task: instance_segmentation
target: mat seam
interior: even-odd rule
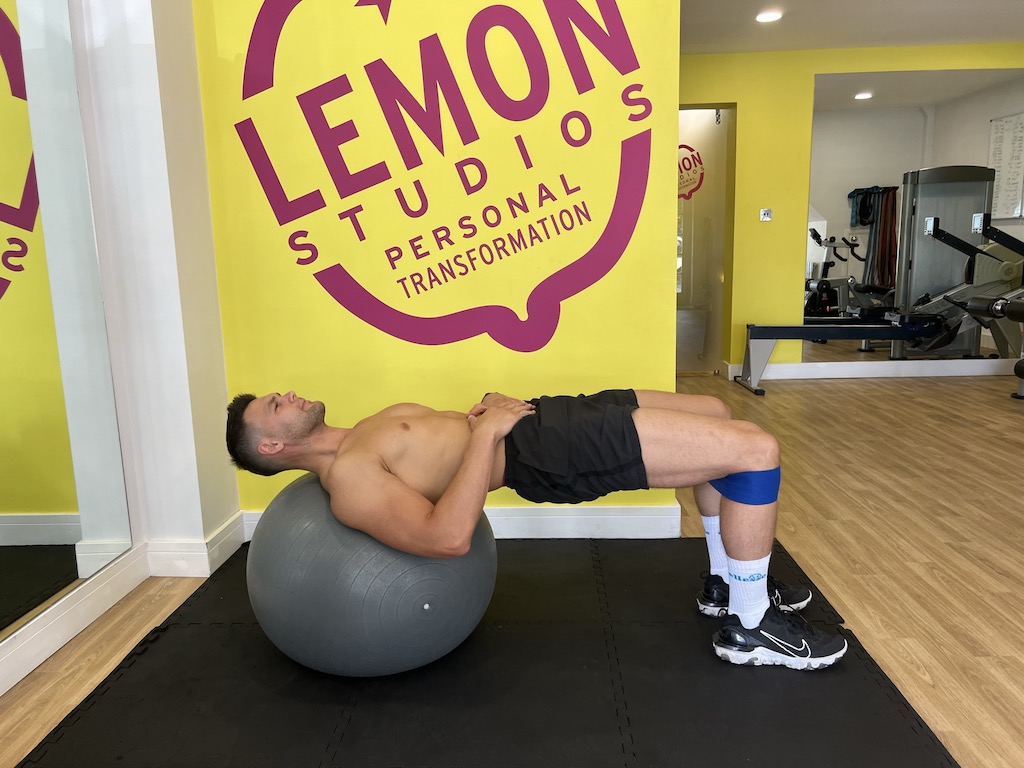
[[[592,563],[597,591],[599,609],[602,620],[602,632],[605,642],[607,658],[622,750],[624,768],[630,768],[638,763],[635,740],[629,716],[627,699],[621,673],[621,669],[614,628],[615,624],[612,619],[598,540],[591,539]]]

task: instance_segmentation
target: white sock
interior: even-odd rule
[[[767,577],[770,555],[761,559],[752,561],[740,561],[728,557],[729,586],[730,588],[728,613],[737,615],[745,628],[751,629],[759,625],[770,604],[767,591]]]
[[[701,516],[705,534],[709,557],[711,575],[719,576],[728,583],[729,579],[728,572],[728,560],[720,532],[720,518],[716,516],[705,516]]]

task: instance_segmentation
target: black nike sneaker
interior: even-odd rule
[[[706,572],[702,574],[705,578],[703,590],[697,596],[697,606],[702,614],[715,617],[724,616],[727,612],[729,601],[729,585],[720,577]],[[802,586],[790,586],[768,575],[768,596],[772,603],[784,612],[801,611],[812,599],[812,591]]]
[[[754,629],[745,629],[737,616],[731,614],[724,616],[721,628],[713,637],[713,648],[719,657],[734,664],[759,666],[764,665],[780,665],[795,669],[818,669],[830,666],[839,660],[847,651],[848,643],[843,637],[826,633],[811,625],[797,613],[786,613],[773,605],[767,611],[760,624]]]

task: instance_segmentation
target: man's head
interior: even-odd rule
[[[273,393],[259,397],[249,394],[238,394],[227,407],[226,447],[236,467],[261,475],[270,475],[297,467],[288,462],[316,431],[324,426],[325,407],[323,402],[300,399],[293,391],[286,394]]]

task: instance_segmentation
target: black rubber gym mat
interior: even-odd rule
[[[77,562],[74,545],[29,545],[25,546],[0,546],[0,628],[5,627],[41,604],[78,578]]]
[[[852,648],[834,668],[815,672],[733,666],[716,658],[710,644],[717,620],[699,615],[694,602],[707,556],[702,539],[654,540],[498,541],[499,573],[493,600],[479,628],[455,651],[425,668],[377,680],[333,678],[304,669],[277,652],[263,636],[249,606],[244,581],[244,547],[116,669],[21,765],[47,768],[125,765],[140,768],[242,766],[341,768],[657,768],[827,765],[831,767],[956,766],[949,754],[849,632],[837,626],[841,619],[817,591],[806,616],[844,632]],[[771,570],[783,581],[809,583],[791,557],[777,545]]]

